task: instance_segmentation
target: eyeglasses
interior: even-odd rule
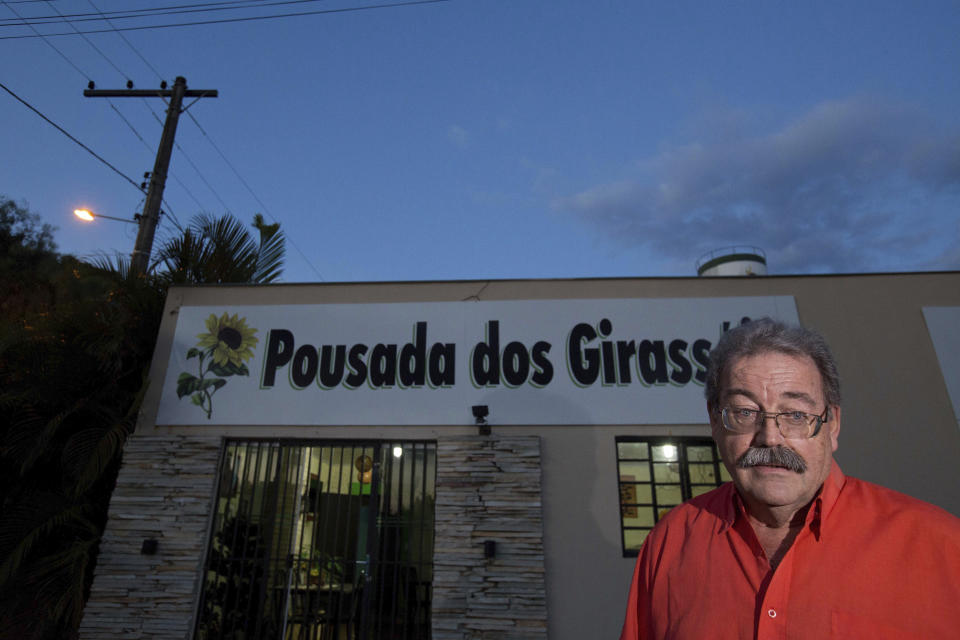
[[[752,433],[759,429],[768,417],[773,417],[783,438],[800,439],[815,437],[819,432],[823,423],[829,421],[829,407],[825,408],[823,414],[819,415],[799,411],[777,412],[767,412],[741,407],[726,407],[721,410],[722,425],[728,430],[739,434]]]

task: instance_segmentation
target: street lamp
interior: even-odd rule
[[[99,214],[94,214],[89,210],[84,208],[74,209],[74,214],[79,218],[85,221],[90,222],[94,221],[95,218],[103,218],[123,222],[134,224],[140,224],[137,220],[126,219]]]
[[[137,242],[131,255],[131,261],[130,266],[132,271],[136,272],[145,273],[151,250],[152,238],[141,248],[143,232],[141,223],[143,219],[141,215],[135,213],[134,220],[121,218],[100,214],[94,214],[88,209],[82,208],[74,209],[74,213],[78,218],[87,222],[91,222],[98,218],[103,218],[138,225],[139,229],[138,233]]]

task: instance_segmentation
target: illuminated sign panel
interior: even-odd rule
[[[488,405],[491,424],[700,424],[706,421],[702,386],[710,349],[724,330],[749,318],[768,316],[797,323],[796,304],[791,296],[760,297],[546,300],[256,306],[185,306],[180,309],[157,422],[169,425],[448,425],[472,424],[471,405]]]

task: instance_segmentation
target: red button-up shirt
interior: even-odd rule
[[[731,482],[671,510],[649,535],[642,548],[635,568],[621,640],[678,638],[720,640],[814,639],[839,638],[846,640],[960,639],[960,520],[937,507],[867,482],[845,477],[836,463],[808,512],[806,522],[777,568],[773,571],[743,511],[742,503]]]

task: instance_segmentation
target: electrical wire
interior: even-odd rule
[[[210,137],[197,120],[188,110],[187,114],[215,150],[261,207],[266,215],[275,223],[280,223],[269,209],[257,195],[250,186]],[[301,257],[313,271],[321,281],[326,281],[323,276],[294,241],[291,236],[287,235],[286,238]]]
[[[142,192],[140,185],[136,183],[133,179],[123,173],[113,165],[95,152],[45,115],[32,105],[18,95],[0,81],[0,87],[20,102],[33,111],[44,120],[53,126],[62,133],[116,173],[133,185],[137,190]]]
[[[22,21],[39,37],[67,62],[75,70],[89,81],[93,80],[84,72],[69,58],[42,34],[39,33],[32,25],[28,24],[24,18],[13,8],[7,0],[2,0],[4,5]]]
[[[357,12],[451,2],[454,0],[411,0],[404,2],[399,2],[321,10],[268,15],[264,16],[251,16],[213,20],[154,25],[146,25],[118,28],[117,31],[129,31],[161,29],[246,22],[308,16]],[[0,40],[25,39],[39,37],[54,37],[76,35],[70,32],[60,32],[41,35],[0,36]],[[78,32],[80,34],[110,33],[113,29],[92,29]]]
[[[104,17],[106,22],[117,34],[132,51],[143,61],[146,66],[150,68],[161,81],[163,81],[163,77],[157,70],[140,52],[121,32],[117,31],[114,25],[108,18]],[[102,16],[104,15],[97,6],[93,3],[93,0],[88,0],[88,3]]]
[[[178,142],[174,142],[175,146],[194,169],[200,178],[229,213],[230,209],[190,157]],[[116,28],[108,19],[107,23],[141,59],[162,81],[163,77],[159,73],[131,43]],[[126,119],[115,105],[110,100],[110,105],[114,110],[149,150],[149,146],[132,124]],[[182,234],[183,229],[176,215],[167,201],[163,199],[164,210],[169,214],[171,221]],[[171,173],[170,174],[176,181],[190,196],[200,209],[204,208],[196,197],[177,176]],[[113,66],[122,76],[129,77],[120,71],[118,67],[84,36],[85,40]],[[147,103],[148,107],[161,126],[163,125],[155,111]],[[76,28],[72,21],[64,19],[76,32]],[[98,13],[99,9],[91,0],[87,0]],[[50,5],[53,10],[60,14],[58,10]]]
[[[71,21],[64,19],[64,22],[70,25],[73,30],[78,34],[110,65],[126,80],[130,80],[129,76],[125,73],[109,58],[85,35],[79,31]],[[46,4],[59,14],[59,12],[49,0],[47,0]],[[114,108],[116,110],[115,105]]]
[[[178,150],[194,169],[203,182],[213,194],[223,207],[226,212],[232,214],[230,207],[226,204],[219,194],[200,171],[199,167],[195,164],[188,154],[182,149],[178,143],[174,143]]]
[[[208,21],[199,24],[212,24],[298,16],[348,12],[422,4],[433,4],[450,0],[414,0],[414,1],[375,5],[286,14]],[[88,1],[100,17],[99,20],[106,22],[111,28],[104,30],[80,31],[66,15],[62,14],[50,4],[49,0],[45,0],[52,10],[56,11],[62,22],[67,22],[76,34],[83,36],[87,33],[100,33],[112,31],[122,38],[128,46],[158,77],[162,78],[159,73],[131,43],[122,35],[121,31],[138,30],[143,27],[127,28],[117,28],[97,6],[90,0]],[[222,151],[213,141],[190,111],[185,111],[223,160],[258,203],[266,214],[275,222],[279,222],[266,205],[253,190]],[[230,209],[180,145],[175,143],[178,149],[193,167],[201,179],[210,189],[229,213]],[[290,243],[321,281],[325,279],[322,275],[292,239],[288,238]],[[248,4],[245,8],[249,8],[253,6],[272,6],[313,2],[319,0],[294,0],[285,2],[261,3],[254,5]],[[114,110],[141,141],[147,147],[146,142],[136,129],[111,102],[111,106]],[[128,77],[88,39],[83,38],[123,76]],[[163,200],[166,210],[172,218],[172,222],[182,231],[179,221],[167,202]],[[22,22],[31,28],[36,35],[47,41],[45,35],[41,34],[15,11],[10,9],[20,18]],[[201,208],[203,208],[197,199],[176,176],[171,175]],[[191,26],[190,25],[158,25],[151,28],[161,28],[177,26]],[[241,3],[235,2],[223,3],[209,3],[215,5],[235,5]],[[76,70],[89,79],[79,68],[73,65]],[[140,187],[128,177],[124,176],[139,189]],[[48,34],[47,35],[72,35],[71,34]],[[0,37],[0,39],[13,39],[8,37]],[[60,55],[70,62],[62,53]],[[155,113],[151,107],[151,112],[157,117]],[[117,16],[121,17],[135,17],[133,16]]]
[[[175,141],[175,145],[180,154],[187,160],[203,183],[208,187],[227,212],[231,212],[229,208],[201,171],[200,169],[179,143]],[[110,20],[106,19],[107,23],[127,45],[158,77],[162,81],[163,77],[156,69],[133,45],[123,34],[119,32]],[[201,211],[204,207],[193,193],[172,171],[168,173],[197,205]],[[165,199],[163,203],[171,217],[174,224],[182,234],[183,228]],[[161,127],[163,123],[145,98],[141,98]],[[91,0],[87,1],[99,14],[103,15],[99,8]]]
[[[179,152],[184,156],[193,167],[200,178],[208,187],[213,192],[215,197],[223,204],[223,200],[202,174],[199,169],[179,143],[175,141],[174,143]],[[177,175],[171,171],[167,174],[173,178],[194,202],[201,211],[205,209],[204,206],[187,186],[181,181]],[[163,126],[163,122],[149,103],[144,99],[142,99],[145,105],[161,127]],[[178,228],[182,231],[182,228],[177,221]]]
[[[113,101],[108,98],[108,103],[113,110],[131,130],[137,138],[143,142],[148,149],[150,148],[142,136],[133,125],[122,113]],[[89,39],[84,34],[83,39],[123,77],[129,80],[129,75],[124,72]],[[176,227],[182,231],[182,227],[176,215],[165,200],[161,199],[164,205],[167,206],[171,221]],[[59,14],[59,10],[54,7],[49,0],[45,0],[47,5]],[[74,25],[70,21],[65,19],[64,22],[68,23],[75,31],[79,32]],[[142,190],[138,184],[138,188]]]
[[[58,16],[35,16],[29,19],[29,24],[57,24],[66,18],[73,18],[75,22],[105,21],[111,17],[115,19],[126,19],[209,12],[214,11],[227,11],[253,9],[266,7],[321,2],[328,0],[277,0],[273,1],[257,0],[235,0],[230,2],[222,2],[139,9],[120,10],[94,13],[59,14]],[[14,21],[4,25],[4,21],[0,21],[0,26],[19,26]]]
[[[222,152],[215,144],[193,115],[186,109],[184,109],[203,134],[218,153],[257,201],[274,222],[278,222],[270,212],[266,206],[254,192],[247,182],[243,178]],[[183,149],[179,143],[174,142],[177,149],[186,159],[194,169],[199,177],[210,190],[228,213],[230,213],[230,209],[190,157]],[[156,70],[129,42],[126,38],[122,36],[113,24],[108,20],[107,22],[111,27],[141,58],[162,80],[162,77]],[[323,276],[310,261],[294,242],[290,239],[291,244],[322,281]],[[166,211],[171,217],[173,223],[182,233],[183,229],[174,213],[167,202],[163,200]],[[111,105],[117,113],[131,129],[140,140],[147,146],[145,141],[127,119],[123,117],[119,110],[111,101]],[[200,207],[203,208],[195,196],[185,186],[179,178],[170,174]],[[161,121],[149,104],[147,106],[159,123]],[[93,3],[92,0],[88,0],[95,10],[100,11]],[[70,24],[76,32],[76,28],[70,20],[64,20]],[[120,70],[108,59],[116,70]],[[103,55],[101,51],[95,47],[94,48]],[[85,36],[85,40],[90,41]],[[121,75],[125,75],[121,71]]]
[[[22,99],[5,86],[2,87],[9,93],[33,110],[44,119],[109,167],[130,182],[143,194],[143,188],[115,167],[78,140],[31,105]],[[144,138],[113,102],[108,99],[108,103],[115,112],[141,142],[150,149]],[[45,38],[42,39],[58,53],[82,76],[90,80],[90,77]],[[165,200],[161,200],[167,209],[173,224],[182,232],[183,229],[176,215]],[[108,61],[122,76],[127,76],[119,68],[85,37],[84,39]],[[4,4],[16,15],[20,15],[8,5],[8,1],[4,0]],[[41,0],[49,4],[50,0]]]

